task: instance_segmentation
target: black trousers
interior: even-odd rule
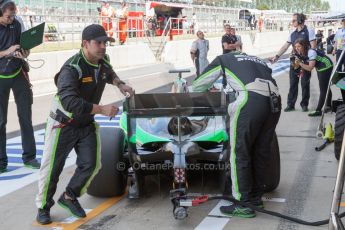
[[[317,108],[316,106],[316,111],[321,111],[326,99],[326,95],[330,78],[331,78],[331,75],[333,68],[330,68],[322,72],[317,72],[317,77],[318,75],[320,93]],[[326,106],[331,106],[332,98],[332,93],[330,89],[327,99],[326,104]]]
[[[272,113],[271,111],[268,97],[257,94],[253,92],[249,92],[247,103],[241,108],[241,103],[240,103],[232,109],[235,115],[238,108],[239,110],[239,114],[232,117],[230,122],[230,139],[232,148],[235,147],[231,152],[231,160],[232,170],[231,174],[232,180],[232,195],[237,199],[243,201],[260,200],[264,192],[266,175],[265,174],[271,151],[271,143],[274,135],[275,129],[280,117],[280,112],[276,113]]]
[[[22,158],[24,163],[25,163],[36,158],[36,149],[33,129],[32,122],[32,109],[33,97],[29,82],[22,76],[22,72],[15,77],[7,79],[5,78],[0,78],[0,166],[7,166],[8,162],[6,151],[6,130],[8,107],[10,91],[12,89],[17,108],[17,115],[18,115],[21,132],[22,143],[23,153]]]
[[[44,151],[39,176],[39,192],[36,199],[36,204],[38,208],[50,208],[55,204],[53,197],[56,191],[60,175],[64,167],[67,158],[70,152],[74,149],[77,155],[77,168],[65,190],[68,195],[73,198],[79,197],[86,192],[87,187],[100,168],[100,141],[96,124],[90,124],[89,126],[78,128],[70,126],[66,126],[62,128],[54,128],[53,126],[59,124],[51,118],[48,118]]]
[[[288,95],[287,104],[290,107],[294,108],[297,100],[298,92],[298,84],[300,80],[300,76],[299,78],[297,74],[292,67],[290,67],[290,71],[289,75],[290,81],[290,86]],[[303,77],[301,77],[302,98],[302,99],[300,103],[301,106],[307,106],[309,105],[310,91],[310,84],[311,72],[305,71]]]
[[[342,72],[345,71],[345,54],[343,58],[341,61],[339,66],[337,70],[338,71]],[[338,49],[336,52],[336,61],[338,61],[342,52],[343,51]]]
[[[345,54],[339,65],[337,69],[337,71],[344,72],[345,70]],[[338,49],[336,52],[336,61],[338,61],[342,52],[343,51]],[[344,103],[345,103],[345,90],[342,90],[341,88],[341,92]]]

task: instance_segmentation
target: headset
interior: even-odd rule
[[[305,19],[304,15],[302,13],[298,13],[296,14],[297,20],[298,25],[300,25],[304,23]]]

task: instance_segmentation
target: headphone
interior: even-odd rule
[[[297,20],[298,25],[300,25],[304,23],[305,19],[303,14],[302,13],[298,13],[296,14]]]

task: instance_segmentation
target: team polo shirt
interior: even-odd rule
[[[302,30],[298,31],[297,29],[292,32],[289,36],[287,42],[291,44],[295,44],[294,43],[297,39],[302,38],[303,40],[312,41],[316,39],[315,32],[315,30],[313,29],[311,29],[306,26],[304,26]]]
[[[13,45],[20,44],[21,29],[21,25],[20,22],[15,19],[14,19],[13,23],[9,25],[5,26],[0,24],[0,51],[3,51],[7,49]],[[17,58],[9,57],[4,57],[0,58],[0,78],[8,78],[15,77],[19,72],[22,66],[22,60]]]
[[[315,60],[315,69],[319,72],[321,72],[327,70],[332,67],[333,67],[333,63],[330,58],[325,55],[324,53],[315,51],[314,49],[309,49],[308,52],[308,60]]]

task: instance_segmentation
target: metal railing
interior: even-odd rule
[[[134,43],[140,42],[151,41],[147,38],[164,35],[165,43],[167,38],[167,30],[169,27],[169,35],[174,36],[188,35],[193,36],[199,29],[209,35],[214,34],[220,34],[224,32],[224,24],[229,24],[238,31],[258,31],[258,24],[251,24],[246,20],[220,20],[215,17],[196,20],[192,18],[168,18],[164,20],[154,20],[144,17],[128,17],[126,20],[127,27],[124,31],[119,28],[119,18],[110,18],[109,20],[112,24],[112,30],[107,32],[112,32],[114,38],[118,41],[121,33],[126,33],[127,41]],[[100,25],[105,18],[97,15],[93,17],[85,15],[68,16],[46,15],[21,15],[22,19],[27,27],[34,26],[42,22],[46,22],[45,39],[45,44],[38,50],[45,51],[68,48],[67,49],[80,47],[82,30],[88,25],[95,23]],[[280,31],[292,29],[290,21],[286,19],[276,20],[271,19],[264,21],[262,31]],[[330,22],[321,20],[311,21],[306,22],[315,28],[319,28],[325,24],[330,24]],[[335,30],[338,24],[333,25]]]

